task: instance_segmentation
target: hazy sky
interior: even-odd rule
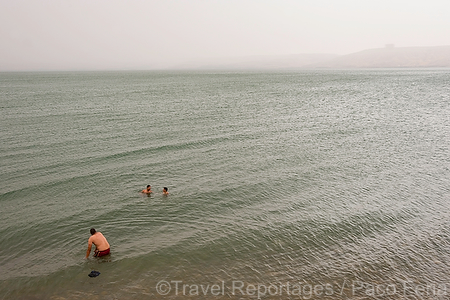
[[[440,0],[417,1],[379,0],[373,1],[359,0],[154,0],[0,0],[0,71],[18,70],[61,69],[148,69],[197,59],[259,55],[277,55],[311,53],[347,54],[370,48],[380,48],[387,44],[393,44],[397,47],[450,45],[450,1]]]

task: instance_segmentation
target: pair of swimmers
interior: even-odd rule
[[[149,185],[147,185],[146,189],[145,189],[140,192],[148,195],[150,195],[152,193],[151,186]],[[168,189],[167,187],[163,187],[163,195],[167,195],[169,194]]]

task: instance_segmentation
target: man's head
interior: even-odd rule
[[[91,228],[90,231],[91,235],[94,235],[96,232],[97,231],[93,228]]]

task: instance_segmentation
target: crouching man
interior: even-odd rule
[[[88,258],[90,254],[92,246],[92,244],[94,244],[96,248],[94,253],[94,257],[99,257],[107,255],[110,253],[110,246],[108,242],[101,232],[98,232],[93,228],[90,229],[91,236],[88,241],[88,250],[87,248],[86,258]]]

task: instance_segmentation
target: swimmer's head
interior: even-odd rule
[[[90,231],[91,235],[94,235],[96,232],[97,231],[93,228],[91,228]]]
[[[168,188],[167,187],[163,187],[163,190],[167,192],[168,190]]]
[[[151,187],[150,185],[147,185],[147,189]]]

